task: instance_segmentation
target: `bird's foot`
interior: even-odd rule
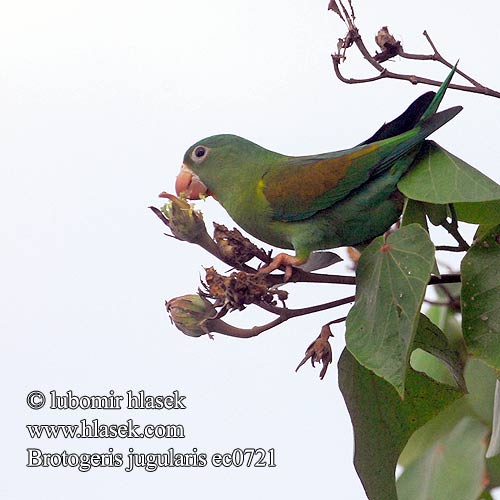
[[[262,274],[267,274],[283,266],[285,267],[284,282],[286,282],[291,278],[293,270],[293,266],[299,266],[305,263],[306,259],[300,258],[284,253],[280,253],[272,259],[271,263],[257,271]]]

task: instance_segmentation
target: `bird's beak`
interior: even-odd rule
[[[190,168],[183,164],[175,182],[175,189],[178,196],[183,193],[186,198],[193,200],[200,199],[200,196],[204,195],[209,196],[210,194],[207,188],[199,178]]]

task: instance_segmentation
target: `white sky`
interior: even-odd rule
[[[352,436],[348,416],[338,388],[335,363],[321,382],[308,364],[297,375],[293,371],[324,322],[344,314],[346,309],[298,319],[252,340],[188,338],[171,326],[162,303],[168,298],[196,291],[203,264],[225,271],[226,267],[194,247],[163,237],[164,227],[148,209],[162,189],[170,191],[185,149],[197,140],[216,133],[237,133],[273,150],[289,154],[307,154],[351,147],[372,134],[386,120],[392,119],[427,88],[389,80],[359,87],[342,84],[333,76],[330,55],[345,30],[337,16],[326,11],[327,0],[229,1],[55,1],[1,0],[0,5],[0,205],[4,243],[0,249],[4,312],[0,320],[2,340],[0,371],[4,385],[0,499],[129,499],[173,495],[193,499],[203,495],[225,499],[284,498],[295,500],[315,493],[345,500],[365,498],[352,464]],[[376,3],[360,0],[355,3],[362,35],[373,51],[373,35],[386,24],[411,52],[428,51],[421,31],[427,29],[443,54],[483,83],[499,90],[497,1],[482,2],[479,10],[463,0]],[[183,453],[195,447],[206,453],[249,447],[276,448],[277,468],[171,469],[151,472],[104,469],[83,473],[68,469],[26,469],[26,447],[39,447],[45,452],[106,452],[110,446],[125,454],[130,446],[142,452],[163,451],[171,446]],[[434,136],[440,144],[500,182],[496,99],[450,91],[443,105],[463,104],[464,111]],[[169,412],[30,411],[24,399],[32,389],[94,395],[143,389],[150,394],[168,394],[176,388],[187,397],[188,410]],[[77,423],[82,418],[121,422],[184,424],[187,437],[183,440],[29,440],[25,426],[34,423]],[[305,305],[351,294],[352,288],[291,286],[291,306]],[[392,67],[442,78],[448,72],[437,65],[392,63]],[[207,221],[231,222],[213,200],[201,205]],[[269,317],[254,313],[230,316],[231,322],[247,325],[265,322]],[[343,326],[334,328],[333,350],[337,361],[343,346]],[[357,61],[346,68],[347,74],[370,75],[370,69]]]

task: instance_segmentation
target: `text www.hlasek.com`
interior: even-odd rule
[[[26,447],[27,457],[26,466],[30,468],[73,468],[83,472],[98,468],[122,468],[127,472],[139,469],[151,472],[161,469],[184,467],[272,467],[276,467],[274,448],[242,448],[206,453],[195,447],[188,451],[178,450],[171,447],[158,453],[136,450],[128,445],[126,453],[110,447],[105,451],[86,452],[59,450],[43,451],[37,447]],[[77,395],[71,389],[62,394],[51,389],[48,399],[45,393],[39,390],[32,390],[27,394],[26,403],[31,410],[38,411],[43,409],[73,411],[100,410],[114,412],[122,409],[122,404],[129,410],[149,410],[155,412],[169,410],[186,410],[186,396],[176,389],[169,394],[151,395],[142,390],[136,393],[128,389],[125,394],[115,394],[115,390],[110,390],[109,394],[89,395]],[[132,418],[118,423],[106,423],[96,418],[82,418],[78,423],[66,424],[27,424],[26,428],[30,439],[39,440],[76,439],[121,439],[125,440],[156,439],[183,439],[187,437],[183,425],[165,424],[136,424]]]
[[[128,419],[124,424],[106,424],[100,423],[97,418],[90,421],[83,419],[77,424],[52,424],[26,425],[29,434],[32,439],[38,439],[42,438],[55,439],[59,437],[68,438],[119,438],[123,439],[136,438],[185,438],[184,428],[182,425],[160,424],[147,424],[142,427],[138,424],[134,424],[132,419]]]

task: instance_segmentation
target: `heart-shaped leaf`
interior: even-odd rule
[[[410,171],[398,182],[398,187],[403,194],[409,198],[422,201],[439,204],[444,204],[462,202],[479,202],[500,200],[500,186],[470,165],[447,151],[433,141],[426,141]]]
[[[347,349],[344,350],[338,362],[339,378],[339,385],[348,409],[354,429],[355,449],[354,463],[368,497],[373,500],[396,500],[395,469],[400,454],[412,433],[461,396],[461,392],[451,386],[438,383],[425,375],[410,369],[407,376],[405,400],[401,400],[390,384],[357,362]]]
[[[434,247],[426,231],[420,225],[411,224],[401,228],[388,236],[386,240],[382,237],[376,238],[362,253],[358,264],[357,273],[356,301],[349,313],[346,325],[346,346],[361,364],[392,384],[403,398],[405,379],[414,338],[418,323],[420,310],[426,288],[434,263]]]

